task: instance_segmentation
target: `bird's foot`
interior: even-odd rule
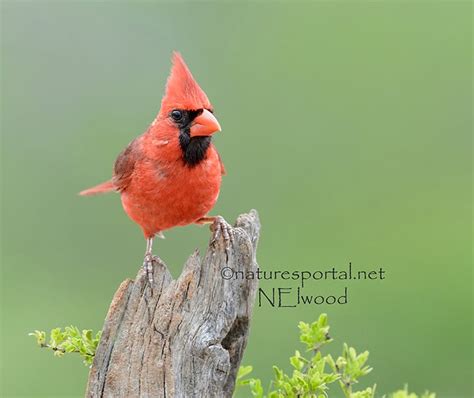
[[[154,263],[158,264],[161,263],[161,259],[157,256],[155,256],[150,253],[145,255],[143,263],[143,269],[147,277],[148,282],[152,285],[154,280],[153,277],[153,267]]]
[[[220,216],[215,216],[217,217],[213,217],[213,222],[210,227],[211,231],[213,232],[213,236],[211,242],[212,245],[214,243],[222,236],[225,244],[226,252],[230,249],[230,245],[232,241],[232,227],[226,222],[224,218]]]

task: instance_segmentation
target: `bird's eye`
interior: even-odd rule
[[[171,116],[174,121],[180,121],[183,117],[183,113],[179,110],[174,110],[171,112]]]

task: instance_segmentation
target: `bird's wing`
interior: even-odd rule
[[[114,166],[114,171],[112,181],[117,191],[121,192],[127,188],[131,181],[136,162],[139,158],[139,151],[138,147],[139,143],[138,138],[131,142],[119,155],[116,160]]]

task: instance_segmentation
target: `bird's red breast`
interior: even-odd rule
[[[183,163],[179,147],[174,140],[157,140],[150,136],[143,136],[131,143],[137,159],[132,174],[126,187],[121,193],[122,204],[129,217],[141,226],[146,237],[150,237],[161,231],[177,226],[187,225],[205,216],[214,206],[218,197],[221,183],[221,176],[223,171],[218,154],[213,145],[208,148],[205,159],[193,167],[189,167]],[[151,141],[155,149],[152,156],[146,154]]]
[[[121,193],[123,208],[130,218],[140,225],[146,237],[152,237],[157,233],[167,229],[192,223],[207,215],[216,202],[220,188],[222,176],[225,172],[220,157],[211,141],[211,135],[221,129],[212,112],[212,107],[206,95],[196,82],[180,55],[175,53],[173,59],[173,65],[159,113],[147,131],[141,136],[132,141],[118,157],[115,163],[112,181],[82,192],[85,195],[93,194],[115,190]]]

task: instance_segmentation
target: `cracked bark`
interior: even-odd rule
[[[89,376],[86,397],[112,397],[116,398],[151,397],[183,398],[192,397],[220,398],[231,397],[234,389],[236,376],[248,338],[250,320],[258,283],[256,279],[243,280],[239,278],[225,279],[221,274],[226,267],[243,274],[257,267],[256,254],[260,225],[256,210],[239,216],[233,228],[220,219],[214,224],[214,232],[205,256],[202,260],[197,252],[189,257],[179,278],[175,281],[164,264],[155,265],[153,271],[154,280],[152,290],[144,273],[141,269],[135,280],[125,280],[119,287],[112,301],[104,324],[102,337]],[[222,229],[227,227],[231,240],[227,242]]]

